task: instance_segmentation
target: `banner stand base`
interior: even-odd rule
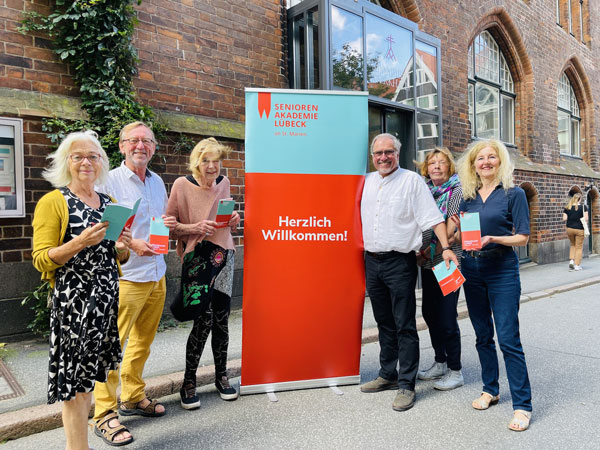
[[[360,375],[355,375],[353,376],[338,377],[307,380],[300,380],[296,381],[272,383],[257,385],[250,385],[248,386],[240,385],[240,395],[266,393],[280,391],[284,391],[304,389],[360,384]]]

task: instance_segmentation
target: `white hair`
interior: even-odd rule
[[[86,142],[92,144],[101,155],[100,162],[100,169],[96,180],[96,184],[103,184],[109,171],[109,163],[107,155],[103,149],[98,139],[97,133],[91,130],[69,133],[61,143],[56,151],[46,157],[51,160],[49,167],[41,175],[56,188],[64,187],[71,183],[72,179],[68,164],[68,159],[70,155],[72,146],[76,143],[81,142]]]

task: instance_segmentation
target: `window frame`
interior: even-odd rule
[[[569,78],[565,72],[562,73],[557,84],[557,140],[559,143],[559,151],[560,155],[578,158],[582,158],[581,153],[581,107],[574,91],[573,86]],[[568,117],[568,152],[562,151],[558,137],[559,129],[558,125],[560,121],[559,117],[561,113]],[[560,88],[562,84],[568,90],[568,103],[569,107],[568,108],[558,103],[561,96]],[[573,142],[574,130],[574,123],[577,124],[577,147],[576,149]]]
[[[494,138],[500,140],[509,146],[514,147],[516,134],[515,129],[515,108],[517,93],[504,90],[505,85],[503,73],[505,64],[514,92],[515,83],[507,61],[497,41],[491,33],[487,30],[483,30],[474,38],[468,50],[469,65],[468,76],[468,82],[471,87],[468,92],[469,112],[469,119],[471,123],[471,137],[474,139],[482,139],[477,133],[477,84],[482,85],[489,89],[497,90],[498,94],[497,111],[498,109],[498,133]],[[492,81],[478,75],[476,53],[473,47],[476,41],[483,33],[487,33],[496,45],[499,57],[498,60],[498,82]],[[504,140],[502,134],[504,125],[502,101],[504,97],[512,99],[512,126],[509,134],[512,138],[512,142]]]
[[[23,119],[17,118],[0,117],[0,125],[2,125],[14,128],[14,163],[15,185],[16,208],[8,210],[4,209],[0,209],[0,218],[22,218],[26,216],[25,203],[25,189],[24,166],[23,124]]]

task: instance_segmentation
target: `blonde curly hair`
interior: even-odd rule
[[[482,185],[482,182],[478,174],[476,173],[474,163],[480,151],[489,147],[494,150],[500,162],[496,179],[497,183],[502,183],[504,190],[514,187],[513,178],[513,174],[514,166],[510,158],[508,151],[502,142],[493,139],[491,140],[479,140],[474,142],[465,152],[458,162],[458,174],[461,182],[463,193],[463,197],[467,200],[476,198],[477,192]]]

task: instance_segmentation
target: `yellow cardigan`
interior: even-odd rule
[[[33,250],[32,255],[34,267],[42,274],[41,279],[50,283],[51,287],[54,287],[55,275],[55,270],[63,265],[54,262],[48,255],[50,249],[57,247],[63,244],[64,239],[68,226],[69,216],[67,204],[61,191],[57,189],[44,195],[37,204],[35,209],[33,221]],[[122,276],[119,260],[117,260],[119,272],[119,276]]]

